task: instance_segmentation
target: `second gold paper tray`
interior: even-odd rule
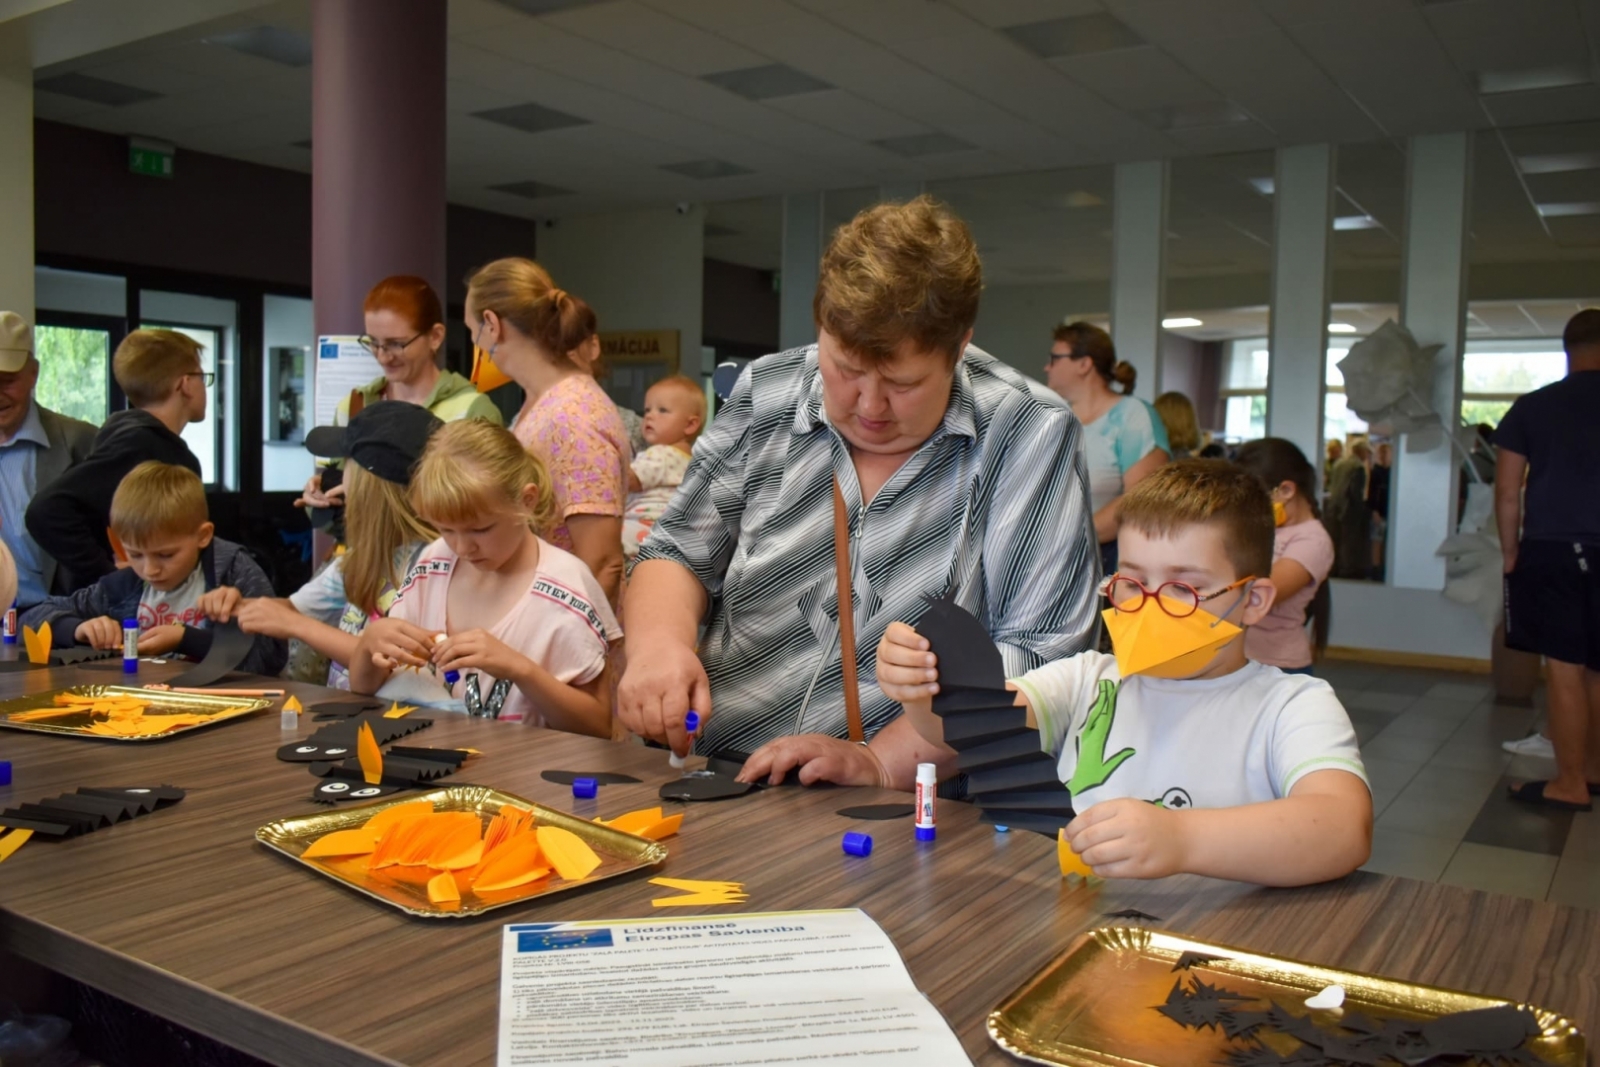
[[[327,811],[275,821],[255,831],[256,840],[335,882],[420,918],[462,918],[600,882],[660,863],[667,855],[666,846],[486,787],[457,785],[420,793],[408,793],[369,805],[336,807]],[[381,810],[420,800],[432,801],[436,812],[466,811],[478,814],[485,824],[507,804],[532,811],[535,825],[555,826],[571,831],[587,842],[603,862],[586,879],[568,882],[555,876],[518,887],[484,894],[464,892],[459,907],[450,909],[432,903],[427,896],[427,881],[435,872],[428,868],[387,867],[370,873],[354,858],[301,858],[308,847],[326,833],[357,828]]]
[[[193,693],[112,685],[81,685],[35,693],[0,702],[0,727],[34,732],[115,742],[144,742],[164,740],[252,713],[272,705],[272,699]],[[63,693],[89,697],[134,698],[149,702],[143,714],[150,718],[176,714],[199,714],[207,717],[203,721],[177,727],[164,733],[134,736],[115,736],[92,733],[87,729],[92,719],[89,712],[61,708],[53,703],[53,697]],[[58,709],[63,714],[27,721],[15,721],[14,715]]]
[[[988,1017],[987,1030],[997,1045],[1023,1060],[1060,1067],[1186,1067],[1223,1062],[1226,1052],[1239,1047],[1218,1029],[1187,1029],[1152,1010],[1165,1001],[1175,982],[1188,976],[1256,1000],[1275,1001],[1301,1015],[1303,1000],[1336,983],[1346,989],[1345,1011],[1357,1011],[1375,1019],[1427,1020],[1447,1013],[1502,1006],[1508,1001],[1312,965],[1139,928],[1108,927],[1087,932],[1062,954],[1006,998]],[[1585,1036],[1566,1018],[1530,1004],[1542,1033],[1528,1044],[1546,1062],[1559,1067],[1582,1067],[1587,1063]],[[1187,970],[1174,970],[1184,952],[1217,957]]]

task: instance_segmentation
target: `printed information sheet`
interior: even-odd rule
[[[352,391],[383,375],[383,370],[377,359],[363,347],[355,336],[323,336],[318,338],[314,375],[313,426],[333,425],[337,404]]]
[[[666,919],[506,925],[503,929],[498,1055],[499,1067],[589,1063],[649,1067],[743,1067],[847,1062],[875,1067],[924,1067],[971,1064],[960,1043],[938,1011],[916,988],[895,947],[883,930],[859,909]]]

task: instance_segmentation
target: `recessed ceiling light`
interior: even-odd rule
[[[708,180],[749,174],[754,173],[751,169],[718,159],[704,159],[664,165],[660,168],[686,177],[702,180]]]
[[[1357,328],[1353,325],[1340,322],[1333,322],[1328,324],[1327,329],[1330,334],[1353,334],[1358,332]]]
[[[1101,12],[1005,27],[1002,31],[1023,47],[1039,56],[1047,59],[1104,52],[1141,46],[1147,43],[1137,33],[1112,15]]]
[[[1600,202],[1567,202],[1542,204],[1537,205],[1538,211],[1542,217],[1549,218],[1583,216],[1600,214]]]
[[[1518,158],[1518,167],[1523,174],[1531,175],[1573,172],[1600,168],[1600,152],[1563,153],[1527,155]]]
[[[37,80],[34,84],[35,89],[107,106],[117,107],[158,98],[163,94],[82,73],[66,73]]]
[[[703,80],[751,100],[766,100],[832,89],[833,85],[784,64],[776,63],[766,65],[703,75]]]
[[[205,38],[205,43],[226,47],[236,51],[290,67],[299,68],[309,66],[312,60],[312,42],[306,35],[275,26],[261,26]]]
[[[1337,231],[1350,231],[1380,228],[1380,222],[1368,215],[1357,215],[1355,216],[1340,216],[1335,218],[1333,222],[1333,229]]]
[[[1592,83],[1593,77],[1587,66],[1575,64],[1493,71],[1479,71],[1472,76],[1479,94],[1489,95],[1586,85]]]
[[[591,124],[588,120],[533,103],[485,110],[471,113],[475,117],[525,132],[536,133]]]
[[[1262,177],[1256,178],[1248,179],[1248,183],[1259,193],[1264,196],[1272,196],[1275,192],[1275,177]]]
[[[1161,326],[1167,329],[1177,329],[1198,327],[1204,324],[1201,320],[1190,317],[1175,317],[1177,318],[1162,319]]]
[[[968,150],[977,147],[955,136],[941,133],[907,135],[880,139],[871,142],[878,146],[897,155],[909,158]]]
[[[538,199],[555,196],[570,195],[575,191],[566,188],[533,180],[518,181],[488,187],[493,191],[501,192],[527,199]]]

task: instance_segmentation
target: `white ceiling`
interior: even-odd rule
[[[1534,205],[1600,203],[1600,161],[1582,170],[1521,174],[1512,157],[1593,151],[1600,145],[1600,0],[616,0],[569,3],[536,18],[498,0],[449,0],[448,183],[452,202],[540,218],[679,201],[709,202],[707,254],[758,266],[776,265],[779,193],[828,188],[831,217],[871,201],[879,184],[921,180],[970,219],[984,249],[992,283],[1091,280],[1108,276],[1111,162],[1174,156],[1169,257],[1173,277],[1265,272],[1270,252],[1272,201],[1248,183],[1271,175],[1274,146],[1321,141],[1340,142],[1340,214],[1371,214],[1378,227],[1335,234],[1336,268],[1393,268],[1398,262],[1404,163],[1399,138],[1426,131],[1477,129],[1473,261],[1593,257],[1600,248],[1600,214],[1542,218]],[[40,90],[34,96],[38,116],[114,132],[160,137],[187,148],[309,171],[310,67],[287,67],[206,42],[220,32],[268,25],[309,35],[309,0],[285,0],[53,64],[38,77],[77,72],[162,95],[112,107]],[[1007,28],[1083,16],[1111,25],[1120,47],[1047,60],[1026,49]],[[834,87],[758,101],[747,99],[702,78],[777,62]],[[527,134],[477,117],[474,113],[532,103],[569,114],[585,124]],[[1475,86],[1507,77],[1579,82],[1561,87],[1480,95]],[[909,159],[873,142],[927,137],[960,147]],[[662,167],[716,159],[749,173],[699,180]],[[491,187],[530,180],[574,191],[531,201]]]

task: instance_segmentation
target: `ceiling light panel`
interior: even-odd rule
[[[1537,205],[1537,209],[1540,215],[1545,218],[1556,218],[1586,216],[1600,214],[1600,202],[1566,202],[1562,203],[1546,203]]]
[[[1337,216],[1333,222],[1333,229],[1338,232],[1376,229],[1380,227],[1380,223],[1369,215],[1355,215],[1353,216]]]
[[[1046,59],[1111,51],[1142,46],[1147,42],[1128,26],[1110,14],[1101,12],[1007,27],[1002,31],[1027,50]]]
[[[784,64],[775,63],[767,65],[703,75],[703,80],[750,100],[767,100],[833,89],[833,85]]]
[[[663,165],[661,169],[687,177],[699,180],[710,180],[752,174],[753,170],[726,161],[715,159],[702,159],[673,164]]]
[[[86,74],[76,73],[66,73],[37,80],[34,84],[35,89],[111,107],[118,107],[160,98],[163,94]]]
[[[1161,320],[1161,326],[1166,329],[1181,329],[1198,327],[1203,325],[1202,320],[1190,317],[1175,317]]]
[[[205,43],[219,46],[292,68],[308,67],[312,60],[312,46],[310,38],[298,32],[274,26],[262,26],[205,38]]]
[[[486,110],[472,113],[475,117],[524,132],[539,133],[559,129],[590,125],[588,120],[533,103]]]
[[[1553,66],[1492,71],[1479,71],[1472,75],[1475,87],[1480,94],[1489,95],[1559,88],[1591,84],[1593,78],[1590,69],[1581,65],[1557,65]]]
[[[1525,155],[1518,158],[1518,167],[1524,175],[1534,175],[1575,172],[1600,168],[1600,152],[1574,152],[1531,155]]]

